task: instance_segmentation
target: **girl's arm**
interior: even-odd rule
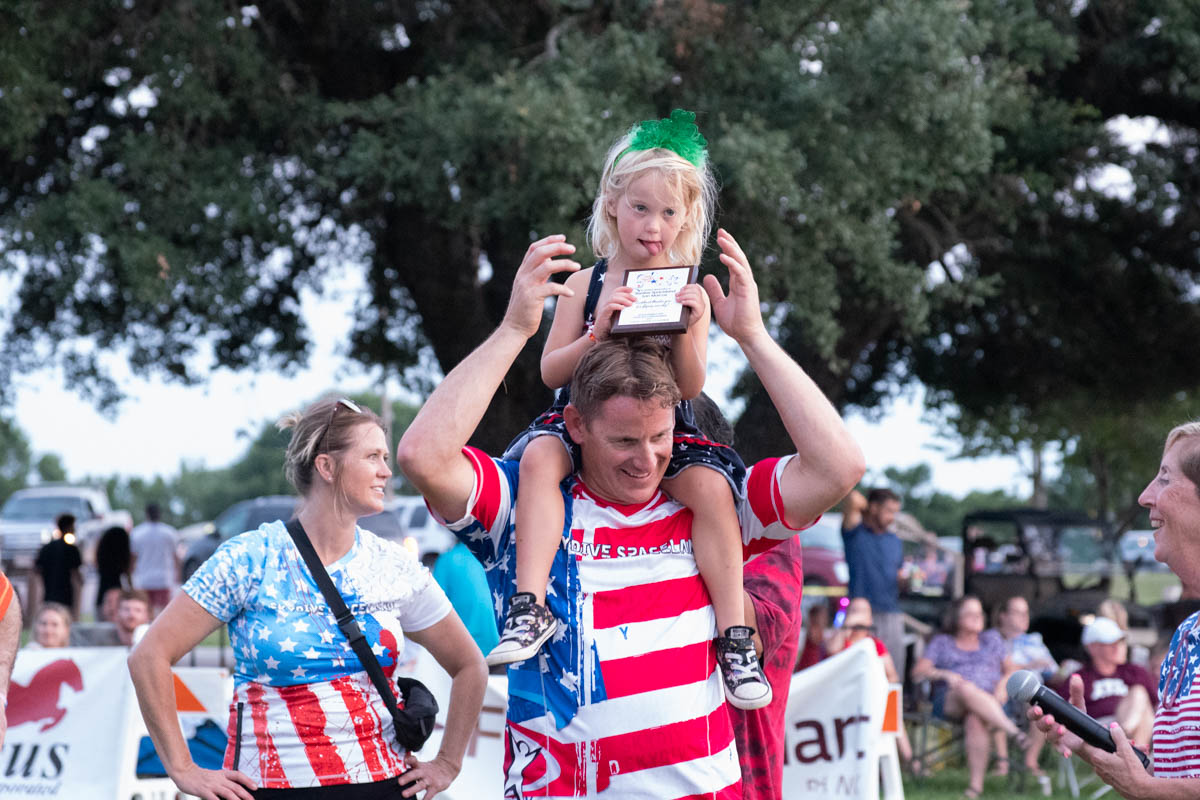
[[[703,389],[706,375],[706,358],[710,318],[707,295],[699,284],[688,284],[677,293],[676,299],[691,310],[687,332],[673,335],[670,358],[682,398],[686,400],[698,396]]]
[[[586,332],[580,334],[587,291],[593,269],[589,268],[569,276],[565,285],[575,291],[573,295],[558,296],[552,324],[545,343],[541,360],[541,374],[543,381],[548,388],[556,390],[568,382],[578,361],[592,344]]]
[[[570,297],[560,297],[550,332],[543,353],[541,364],[543,381],[550,389],[556,389],[568,383],[580,359],[595,342],[607,339],[610,333],[614,314],[622,308],[632,305],[634,301],[632,290],[624,286],[618,287],[604,305],[597,310],[592,337],[586,331],[580,334],[587,289],[591,278],[590,269],[572,276],[567,280],[567,285],[575,294]]]

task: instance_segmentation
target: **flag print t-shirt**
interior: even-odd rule
[[[536,657],[509,667],[503,796],[509,798],[657,797],[676,798],[699,796],[732,800],[741,796],[741,772],[731,721],[714,655],[715,614],[692,553],[691,512],[660,491],[643,504],[617,505],[597,496],[578,478],[563,482],[567,522],[550,573],[545,601],[561,625]],[[465,449],[475,471],[475,487],[464,518],[448,525],[486,567],[498,621],[503,620],[515,583],[514,501],[517,495],[519,462],[493,459],[472,448]],[[783,524],[779,480],[789,459],[771,459],[752,468],[738,509],[745,558],[795,534]]]
[[[182,590],[213,616],[227,623],[235,658],[235,690],[231,709],[225,767],[242,770],[263,788],[302,788],[323,785],[377,782],[404,772],[403,751],[395,740],[392,720],[381,698],[345,638],[282,522],[272,522],[226,541],[190,578]],[[427,570],[406,549],[358,527],[354,546],[326,569],[365,634],[386,675],[391,678],[404,652],[404,631],[420,631],[440,621],[451,611],[448,599]]]

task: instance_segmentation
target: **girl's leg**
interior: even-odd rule
[[[571,459],[563,444],[555,436],[543,435],[532,439],[526,446],[520,461],[518,493],[515,514],[516,570],[517,591],[532,593],[539,604],[544,604],[549,573],[556,553],[561,544],[561,536],[565,520],[565,508],[559,485],[572,471]]]
[[[557,630],[557,622],[545,605],[545,594],[550,572],[557,549],[561,546],[561,535],[565,520],[565,507],[558,486],[571,470],[571,459],[563,444],[551,435],[533,438],[526,446],[520,462],[516,518],[516,571],[517,593],[513,595],[499,642],[485,658],[490,667],[530,659]]]
[[[741,531],[731,489],[723,475],[712,469],[695,466],[683,470],[674,478],[663,482],[668,492],[693,512],[692,545],[698,569],[709,593],[718,627],[717,649],[727,700],[737,708],[748,710],[764,707],[771,702],[772,692],[759,664],[752,640],[753,630],[745,625],[745,597],[742,580],[742,558]]]
[[[719,632],[725,632],[729,627],[745,625],[742,573],[743,556],[740,524],[729,485],[721,473],[709,468],[694,466],[681,471],[675,478],[662,481],[666,491],[693,512],[692,537],[694,557],[711,599]]]

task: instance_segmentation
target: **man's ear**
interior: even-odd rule
[[[581,413],[573,404],[568,404],[563,411],[563,419],[568,432],[573,440],[578,444],[581,444],[587,433],[586,426]]]
[[[335,465],[333,457],[325,452],[316,456],[314,463],[314,469],[321,478],[327,482],[332,484],[334,480],[334,471]]]

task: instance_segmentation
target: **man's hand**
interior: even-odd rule
[[[581,267],[577,262],[561,257],[574,253],[575,247],[565,241],[565,236],[557,234],[546,237],[531,244],[515,276],[509,302],[502,325],[519,333],[527,339],[533,336],[541,325],[545,301],[551,295],[574,295],[573,291],[564,285],[550,280],[553,275],[560,272],[575,272]]]
[[[722,251],[720,259],[729,270],[729,291],[727,296],[722,290],[716,276],[708,275],[704,277],[704,286],[709,295],[713,311],[713,317],[725,332],[740,344],[766,333],[756,284],[746,256],[734,238],[725,229],[720,229],[716,240]]]

